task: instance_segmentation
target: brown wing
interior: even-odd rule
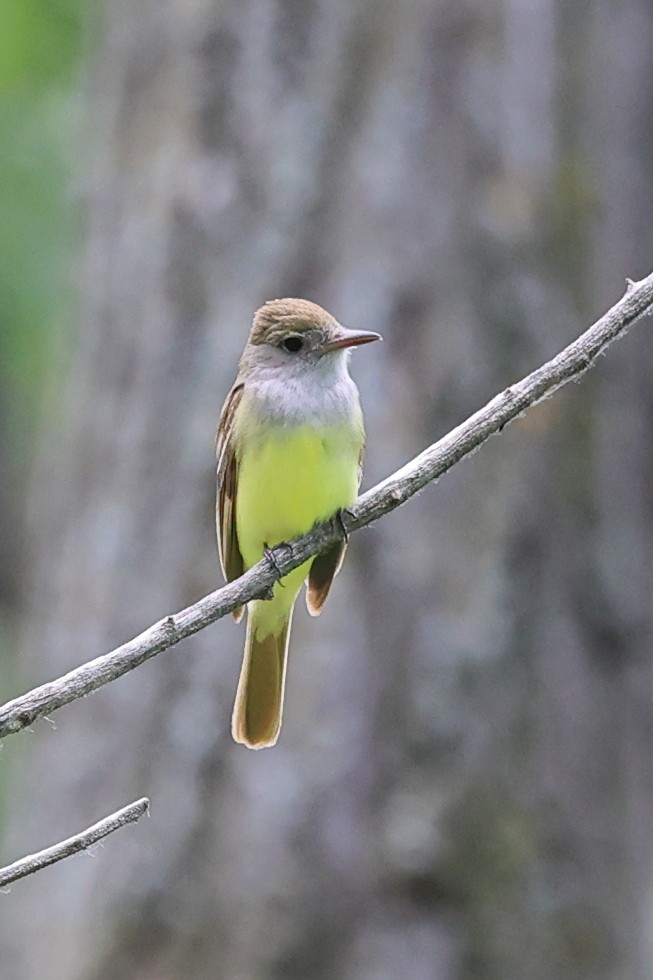
[[[319,555],[313,560],[308,577],[306,596],[306,604],[310,615],[315,616],[319,615],[327,598],[333,579],[341,567],[346,549],[346,541],[338,541],[331,548]]]
[[[236,528],[236,501],[238,466],[234,445],[233,429],[235,415],[244,391],[243,384],[237,384],[232,389],[224,404],[218,425],[216,440],[217,466],[217,502],[216,515],[218,546],[222,571],[227,582],[231,582],[244,573],[244,566],[238,543]],[[240,622],[244,611],[244,607],[237,607],[232,614],[236,622]]]
[[[347,545],[345,540],[336,543],[329,549],[314,559],[309,572],[306,595],[306,604],[310,615],[315,616],[320,614],[328,595],[332,582],[342,565]],[[359,486],[361,480],[364,445],[359,452]]]

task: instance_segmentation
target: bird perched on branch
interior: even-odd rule
[[[269,301],[257,311],[240,363],[238,376],[223,406],[217,430],[218,487],[217,502],[217,528],[221,566],[227,582],[235,579],[261,559],[268,548],[299,536],[353,503],[358,491],[364,442],[363,420],[357,388],[347,371],[351,348],[380,339],[377,333],[347,329],[323,308],[307,300],[287,298]],[[294,604],[303,583],[307,579],[306,604],[311,615],[319,615],[347,548],[344,540],[294,570],[274,585],[272,599],[249,601],[245,649],[232,720],[234,740],[254,749],[275,745],[281,724],[288,642]],[[236,622],[243,618],[243,607],[233,611]]]

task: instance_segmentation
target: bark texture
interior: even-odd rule
[[[650,942],[653,674],[649,654],[653,632],[651,336],[639,330],[578,386],[558,395],[401,511],[356,536],[321,620],[297,614],[291,646],[286,715],[281,740],[271,752],[251,753],[231,743],[228,727],[244,633],[226,620],[92,697],[9,742],[2,758],[16,778],[8,856],[60,837],[129,799],[148,794],[153,814],[91,859],[81,856],[14,887],[0,922],[0,958],[13,980],[237,980],[390,980],[403,975],[415,980],[643,980],[653,969]],[[31,503],[31,555],[23,648],[25,684],[38,683],[116,645],[220,583],[213,527],[213,429],[256,305],[277,295],[304,295],[326,306],[347,324],[384,333],[384,346],[354,356],[369,429],[365,484],[369,486],[571,339],[620,294],[624,278],[649,272],[653,243],[650,139],[653,21],[644,0],[619,5],[425,0],[194,0],[107,0],[89,96],[85,309],[60,415],[49,421]]]

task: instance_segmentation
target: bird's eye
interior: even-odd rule
[[[299,352],[304,346],[304,342],[301,337],[294,335],[284,339],[281,344],[282,348],[288,352],[293,353]]]

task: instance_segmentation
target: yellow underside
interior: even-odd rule
[[[245,447],[239,463],[236,515],[238,541],[246,569],[261,559],[265,546],[271,547],[308,531],[314,524],[331,516],[354,502],[358,492],[360,441],[357,431],[349,425],[318,430],[309,427],[284,429],[274,434],[268,431],[265,438]],[[275,600],[255,603],[258,630],[273,630],[275,623],[285,619],[308,572],[309,562],[292,572],[276,585]]]

